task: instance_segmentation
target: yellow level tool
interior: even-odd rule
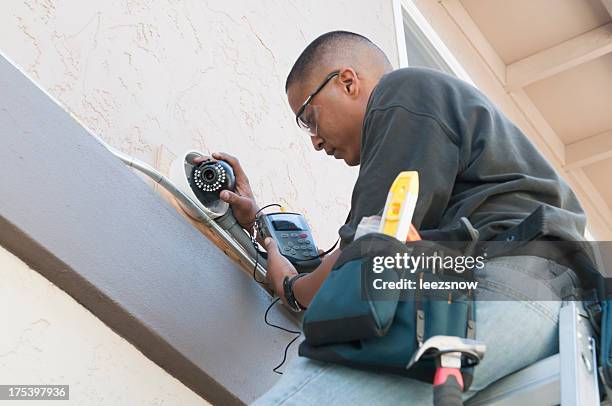
[[[410,233],[412,219],[418,198],[419,188],[419,177],[417,171],[405,171],[398,174],[389,191],[387,199],[381,220],[379,232],[392,236],[403,242],[407,241]]]

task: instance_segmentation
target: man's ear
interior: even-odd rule
[[[342,87],[343,92],[351,97],[356,97],[359,95],[361,84],[360,80],[356,72],[353,68],[350,67],[340,68],[339,73],[338,80]]]

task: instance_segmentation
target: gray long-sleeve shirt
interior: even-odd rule
[[[393,71],[382,78],[370,96],[362,130],[360,171],[352,195],[350,220],[339,230],[342,247],[350,242],[362,217],[382,213],[389,188],[399,172],[409,170],[419,171],[420,193],[412,223],[420,230],[446,229],[453,226],[465,215],[479,231],[482,240],[488,240],[518,223],[541,205],[545,205],[553,220],[549,226],[550,235],[566,240],[574,241],[583,240],[586,218],[573,192],[527,138],[490,100],[474,87],[456,78],[433,70],[421,68],[406,68]]]

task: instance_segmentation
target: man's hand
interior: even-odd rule
[[[224,201],[230,204],[234,216],[239,224],[248,231],[252,232],[255,216],[259,209],[256,202],[247,177],[240,164],[237,158],[226,153],[212,153],[214,159],[226,161],[232,167],[236,180],[236,185],[235,192],[225,190],[220,193],[220,198]],[[194,163],[199,163],[204,161],[210,157],[205,156],[194,159]]]
[[[266,276],[268,281],[272,286],[274,290],[284,303],[287,304],[283,288],[283,281],[286,276],[292,276],[297,274],[296,270],[289,260],[280,254],[276,242],[271,238],[269,237],[264,240],[264,246],[266,249],[268,254],[267,263],[267,274]]]

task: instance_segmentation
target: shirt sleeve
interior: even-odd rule
[[[401,106],[394,106],[383,109],[369,111],[364,122],[359,175],[353,190],[350,217],[348,222],[340,228],[341,248],[352,241],[358,225],[363,217],[382,214],[390,186],[401,171],[418,171],[420,183],[418,200],[412,222],[417,229],[426,228],[435,228],[451,197],[454,180],[458,174],[460,162],[460,138],[439,119],[430,115],[413,112]]]

